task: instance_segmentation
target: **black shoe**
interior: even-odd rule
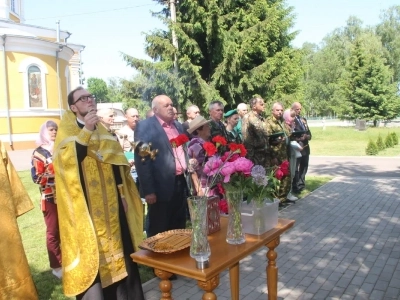
[[[295,200],[291,200],[287,199],[286,198],[285,203],[289,203],[294,204],[297,202]]]
[[[280,202],[279,205],[280,208],[286,207],[289,205],[283,202]]]

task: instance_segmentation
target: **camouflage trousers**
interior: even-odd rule
[[[278,198],[281,203],[287,200],[286,199],[286,198],[289,193],[291,189],[291,178],[290,174],[289,174],[281,180],[281,181],[278,193],[277,192],[276,198]]]

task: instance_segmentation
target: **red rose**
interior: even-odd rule
[[[286,161],[283,161],[279,168],[280,168],[284,175],[285,176],[289,175],[290,174],[290,170],[289,169],[290,165],[288,160],[284,160]]]
[[[214,137],[213,136],[212,141],[217,144],[217,148],[220,145],[224,146],[227,145],[227,142],[225,138],[221,136],[218,135]]]
[[[209,156],[209,157],[214,155],[217,151],[217,149],[213,143],[209,142],[205,142],[203,145],[203,147],[206,152],[207,156]]]
[[[275,172],[275,177],[279,180],[281,180],[284,176],[284,174],[280,168],[278,168]]]
[[[228,214],[228,205],[226,200],[224,199],[223,199],[219,201],[219,208],[221,213]]]

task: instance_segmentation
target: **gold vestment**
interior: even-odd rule
[[[19,299],[34,300],[39,299],[31,275],[27,259],[24,250],[16,218],[28,211],[34,208],[33,204],[26,191],[18,175],[9,159],[4,147],[0,140],[0,223],[1,232],[0,239],[0,253],[2,253],[0,257],[0,300],[15,300]]]
[[[124,194],[128,207],[126,216],[135,250],[143,238],[143,216],[142,203],[134,181],[130,174],[130,166],[124,154],[120,145],[110,133],[102,126],[97,126],[96,130],[92,132],[78,126],[75,115],[70,111],[64,114],[58,130],[53,158],[53,162],[57,184],[57,201],[62,253],[63,275],[63,287],[65,295],[74,296],[83,292],[88,289],[99,272],[103,289],[127,276],[122,245],[118,207],[118,191],[115,180],[112,165],[117,165],[121,174]],[[80,181],[79,164],[77,153],[76,142],[87,147],[87,154],[81,165],[84,181]],[[86,199],[82,187],[83,183],[86,191]]]

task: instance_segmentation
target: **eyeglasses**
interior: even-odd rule
[[[95,101],[96,99],[94,95],[84,95],[80,97],[73,103],[71,104],[75,104],[79,101],[86,102],[90,99],[90,100]]]

